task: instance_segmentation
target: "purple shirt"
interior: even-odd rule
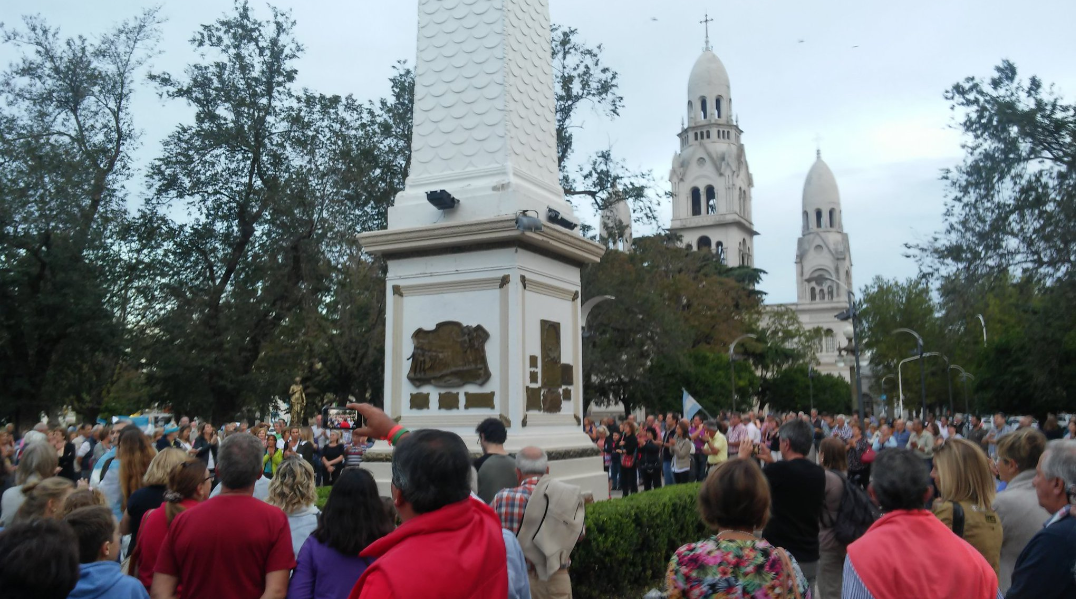
[[[343,554],[319,542],[313,535],[304,542],[297,559],[297,566],[290,581],[287,597],[291,599],[337,599],[348,596],[360,577],[373,560]]]
[[[697,454],[702,454],[702,449],[705,444],[705,440],[702,440],[702,435],[699,435],[699,437],[694,439],[693,442]],[[703,429],[705,427],[701,427],[689,426],[689,436],[692,436]]]

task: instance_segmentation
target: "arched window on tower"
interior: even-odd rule
[[[812,286],[810,289],[810,299],[812,302],[817,301],[817,293],[815,287]]]
[[[836,341],[835,336],[833,331],[828,328],[825,332],[825,351],[828,353],[832,353],[836,352]]]
[[[809,229],[809,216],[807,211],[803,211],[803,228],[804,232],[808,231]]]
[[[816,213],[816,228],[820,229],[823,228],[823,215],[822,210],[818,209],[817,208]]]
[[[708,130],[704,133],[706,133],[706,139],[710,139],[711,137],[711,132],[712,131]]]
[[[836,228],[836,209],[829,209],[829,228]]]
[[[691,189],[691,216],[699,216],[702,214],[701,191],[696,187]]]
[[[700,98],[701,114],[701,118],[705,121],[708,117],[708,109],[707,100],[704,96]]]
[[[705,191],[706,195],[707,209],[707,214],[717,214],[716,191],[713,185],[707,186]]]
[[[697,245],[699,251],[711,251],[712,246],[711,239],[707,236],[703,236],[698,239],[698,247]]]
[[[693,102],[689,100],[688,105],[688,112],[689,118],[693,119],[695,115],[694,116],[694,111]]]
[[[835,300],[834,299],[834,288],[830,285],[827,289],[827,299],[831,301]]]
[[[717,256],[719,263],[726,264],[725,250],[722,242],[718,241],[715,247],[715,253]]]
[[[720,119],[722,116],[722,97],[716,97],[714,105],[714,117]]]

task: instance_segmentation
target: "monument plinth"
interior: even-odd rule
[[[577,221],[559,185],[549,11],[547,0],[420,0],[411,168],[406,185],[389,211],[388,230],[361,235],[365,251],[384,256],[388,266],[387,285],[385,410],[408,428],[436,427],[457,432],[477,452],[476,425],[487,417],[500,418],[509,429],[507,448],[511,453],[529,444],[542,447],[550,454],[552,474],[580,486],[598,499],[607,498],[607,485],[598,451],[580,429],[582,414],[580,266],[600,260],[605,248],[581,237],[569,224]],[[387,493],[390,450],[380,442],[368,455],[366,464]],[[459,202],[444,211],[434,206],[426,194],[443,190]],[[543,228],[518,225],[520,214],[539,217]],[[549,221],[552,210],[561,216]]]

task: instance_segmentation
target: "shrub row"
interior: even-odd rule
[[[611,597],[642,596],[639,591],[654,586],[664,579],[669,560],[676,549],[686,543],[700,540],[710,535],[698,515],[697,506],[698,483],[670,486],[620,499],[588,505],[586,515],[586,536],[576,547],[572,555],[571,577],[573,582],[573,595],[581,599],[606,599]]]

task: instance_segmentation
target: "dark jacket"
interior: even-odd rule
[[[635,454],[639,448],[637,436],[628,434],[621,439],[619,449],[623,449],[623,453],[617,455],[622,456],[631,456]]]
[[[208,465],[209,459],[209,455],[212,454],[214,462],[214,470],[217,462],[217,455],[218,445],[212,444],[201,435],[199,435],[195,440],[191,447],[197,451],[196,457]]]
[[[1073,573],[1076,562],[1076,517],[1067,516],[1038,532],[1023,550],[1017,560],[1012,576],[1012,584],[1006,595],[1006,599],[1058,599],[1076,597],[1076,583]]]
[[[660,470],[662,467],[662,448],[659,444],[648,439],[648,440],[639,447],[640,458],[639,463],[644,470]]]

